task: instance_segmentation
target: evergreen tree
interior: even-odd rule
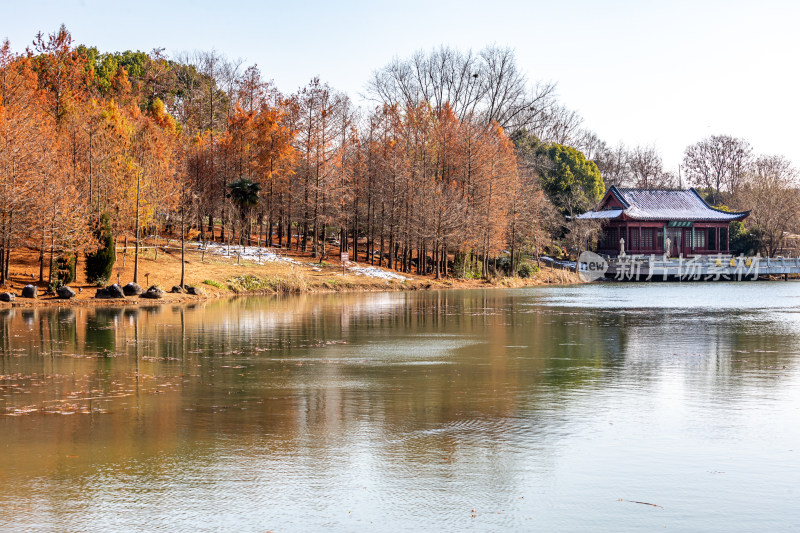
[[[108,216],[105,212],[101,217],[94,233],[99,243],[99,248],[94,252],[86,255],[86,274],[88,282],[106,281],[110,279],[115,261],[115,245],[113,233],[110,221]]]

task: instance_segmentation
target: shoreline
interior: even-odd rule
[[[165,292],[163,298],[153,299],[134,296],[109,299],[94,297],[94,291],[100,287],[80,287],[84,290],[74,298],[62,299],[54,295],[40,296],[36,298],[22,298],[14,287],[5,289],[15,294],[14,302],[0,302],[0,309],[63,307],[113,307],[123,305],[149,306],[173,304],[180,305],[241,297],[258,297],[297,294],[342,294],[388,292],[484,289],[508,289],[547,286],[563,286],[583,283],[575,273],[545,267],[532,278],[501,278],[490,281],[485,280],[448,278],[438,280],[410,275],[404,281],[367,278],[359,275],[338,273],[333,278],[320,282],[309,283],[302,275],[295,278],[255,278],[278,286],[274,288],[262,288],[250,290],[233,290],[229,287],[222,288],[202,282],[191,284],[202,289],[203,295]],[[92,296],[82,294],[88,291]]]

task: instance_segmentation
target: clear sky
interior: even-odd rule
[[[407,57],[414,51],[444,44],[475,51],[490,43],[516,48],[518,62],[532,80],[556,81],[561,102],[583,115],[586,126],[610,144],[656,144],[669,170],[676,170],[685,147],[708,135],[725,133],[749,139],[758,153],[781,153],[800,165],[798,85],[800,2],[792,0],[664,1],[552,1],[466,0],[445,2],[406,0],[396,2],[315,0],[302,2],[196,1],[2,0],[0,35],[10,38],[14,50],[24,50],[37,31],[51,32],[64,22],[77,42],[98,47],[101,51],[148,50],[162,46],[171,57],[182,51],[217,49],[225,55],[258,64],[265,78],[274,80],[281,90],[290,93],[316,75],[357,100],[372,72],[396,56]]]

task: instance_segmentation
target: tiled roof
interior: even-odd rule
[[[683,190],[672,190],[617,188],[612,186],[609,192],[625,206],[624,210],[617,209],[602,211],[589,211],[578,218],[589,219],[602,218],[606,219],[615,218],[623,213],[629,218],[637,220],[673,220],[696,221],[733,221],[745,218],[750,212],[726,212],[709,206],[700,196],[695,189]]]

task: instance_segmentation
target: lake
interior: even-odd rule
[[[194,305],[0,310],[0,530],[37,531],[531,531],[794,531],[800,524],[800,282],[751,282],[747,283],[598,284],[528,289],[315,295],[210,301]]]

